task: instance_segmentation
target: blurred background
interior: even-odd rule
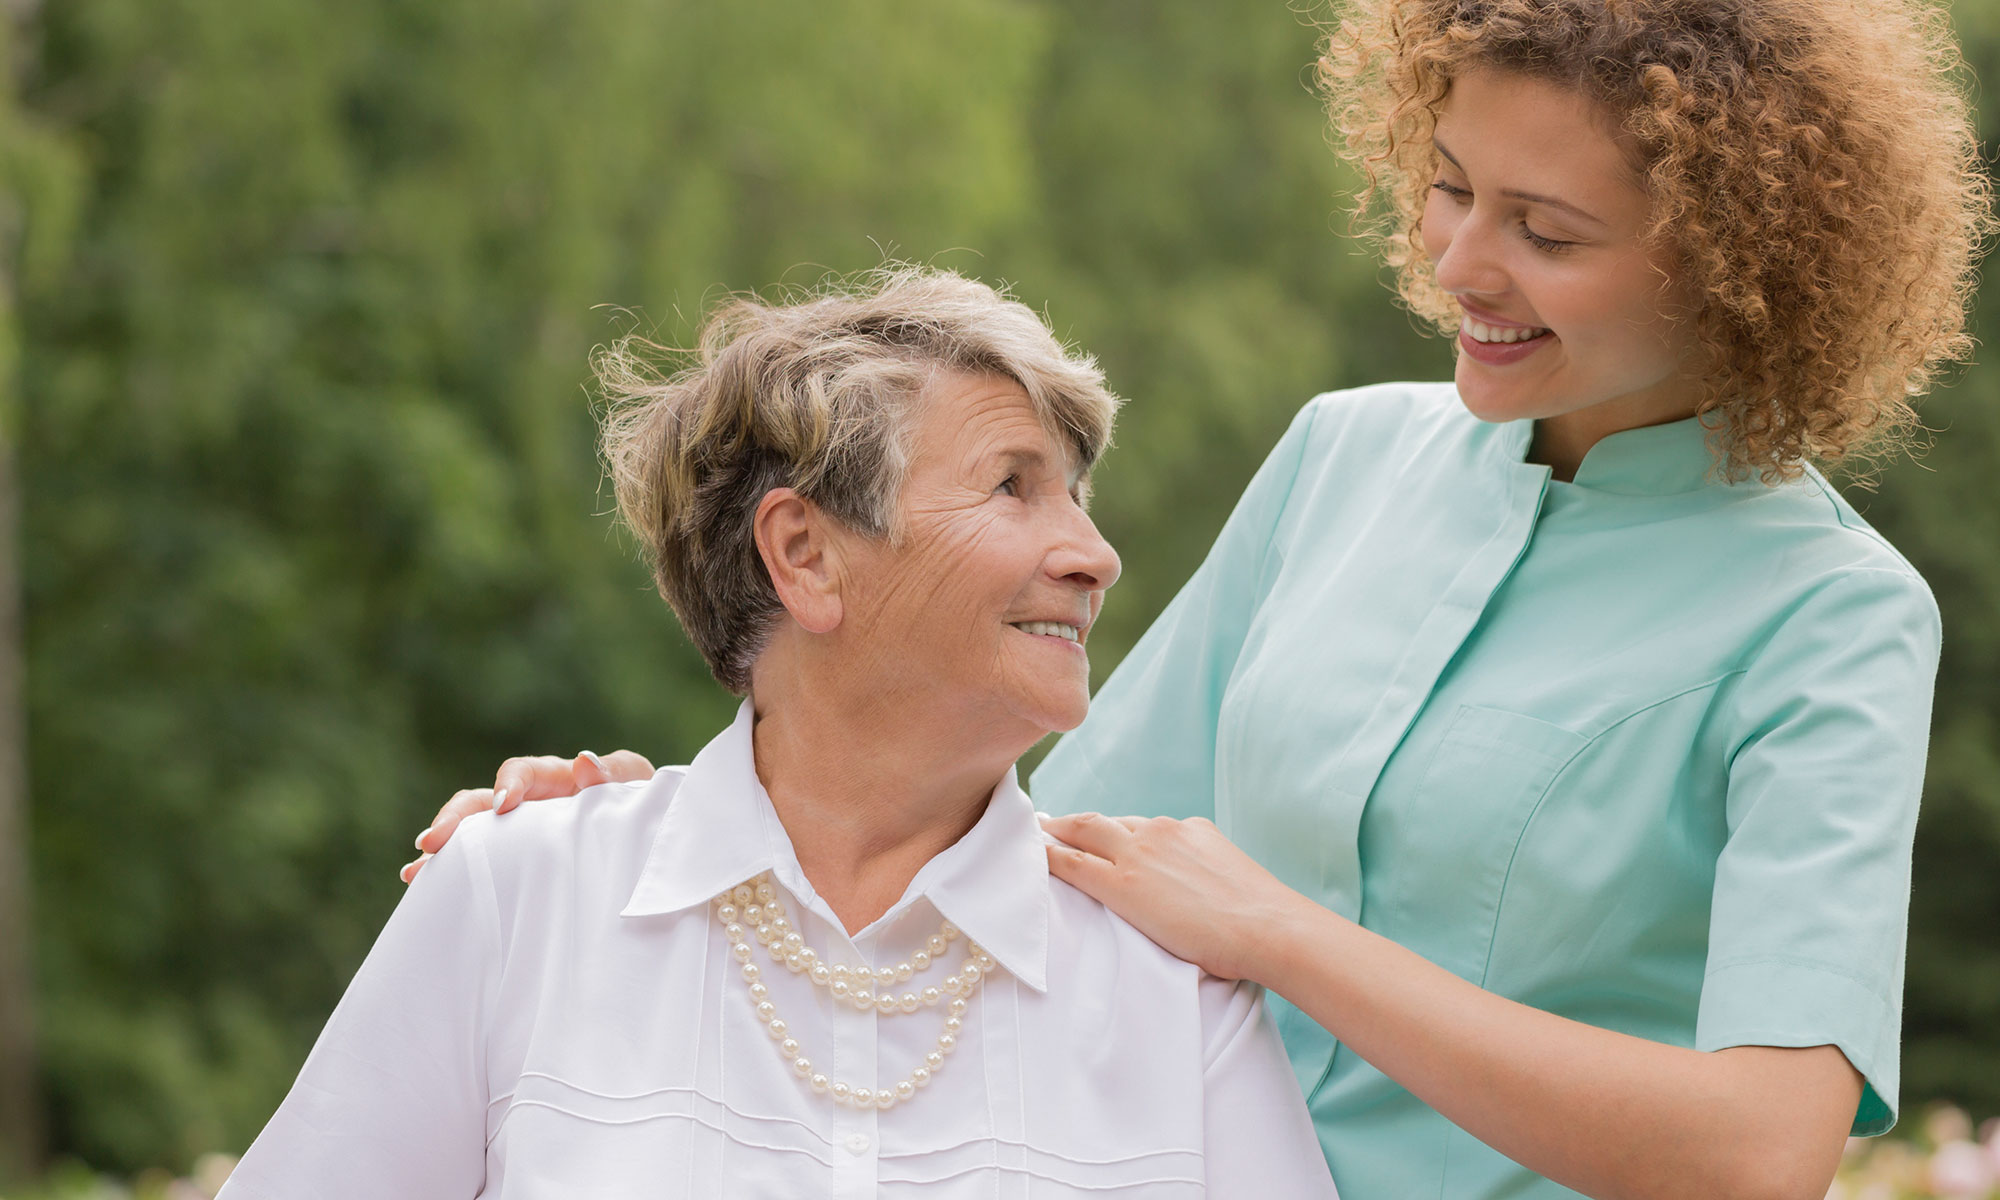
[[[584,381],[589,349],[635,325],[675,341],[724,290],[803,284],[898,255],[1003,282],[1099,359],[1129,405],[1098,485],[1097,515],[1127,567],[1093,644],[1101,678],[1195,565],[1240,488],[1300,403],[1329,387],[1449,375],[1449,345],[1420,335],[1340,216],[1352,182],[1334,160],[1310,80],[1316,30],[1283,0],[1224,4],[1035,0],[589,0],[3,0],[0,93],[0,1157],[0,1182],[47,1170],[190,1173],[204,1152],[240,1152],[281,1098],[321,1024],[397,899],[410,839],[455,787],[484,783],[505,754],[625,747],[683,762],[731,713],[606,514]],[[2000,373],[1976,364],[1924,403],[1935,447],[1849,496],[1926,574],[1944,610],[1947,638],[1918,851],[1906,1005],[1905,1111],[1951,1099],[1977,1120],[2000,1111]],[[1977,74],[2000,80],[2000,0],[1957,0],[1951,10]],[[2000,296],[1988,291],[1977,319],[1990,347]],[[2000,103],[1981,97],[1990,150]]]

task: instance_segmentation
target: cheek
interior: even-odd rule
[[[897,627],[910,633],[929,629],[932,637],[959,638],[968,622],[969,611],[978,606],[978,596],[962,570],[956,569],[950,559],[940,558],[910,563],[908,572],[898,580],[884,600],[881,610],[886,618]]]
[[[1658,353],[1673,329],[1665,311],[1661,279],[1642,261],[1627,260],[1612,270],[1570,275],[1567,286],[1551,290],[1562,298],[1561,311],[1568,321],[1591,331],[1590,341],[1621,354],[1651,357]]]
[[[1006,579],[995,560],[998,538],[988,522],[954,521],[914,538],[897,563],[894,577],[880,592],[884,614],[912,629],[919,626],[937,631],[940,636],[963,641],[967,630],[993,624],[992,613],[1010,596],[1014,581]]]
[[[1431,190],[1422,210],[1420,240],[1425,256],[1434,263],[1444,254],[1450,243],[1451,233],[1457,222],[1458,214],[1439,192]]]

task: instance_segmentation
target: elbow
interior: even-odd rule
[[[1714,1194],[1737,1200],[1825,1200],[1838,1167],[1838,1153],[1829,1161],[1824,1155],[1789,1152],[1786,1148],[1766,1146],[1739,1151]]]
[[[1808,1149],[1778,1141],[1741,1137],[1710,1142],[1705,1150],[1674,1155],[1675,1167],[1663,1169],[1665,1163],[1650,1164],[1640,1177],[1627,1178],[1627,1188],[1608,1188],[1604,1194],[1626,1200],[1682,1200],[1696,1196],[1718,1200],[1826,1200],[1839,1165],[1839,1147],[1830,1156],[1817,1147]]]

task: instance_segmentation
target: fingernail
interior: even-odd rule
[[[424,848],[424,840],[432,830],[429,826],[416,837],[414,844],[416,849],[422,851]]]
[[[505,810],[505,806],[511,790],[503,788],[498,791],[495,796],[494,810],[496,814]]]
[[[608,774],[603,762],[595,752],[588,750],[581,751],[581,757],[586,759],[601,772]]]

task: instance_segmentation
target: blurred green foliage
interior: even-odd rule
[[[1324,388],[1449,371],[1446,347],[1419,337],[1337,215],[1346,188],[1308,82],[1316,32],[1286,5],[1162,5],[1143,0],[930,0],[929,4],[553,0],[64,0],[25,17],[18,107],[69,171],[5,185],[27,214],[17,322],[38,1016],[57,1149],[123,1171],[245,1145],[268,1115],[397,896],[404,846],[455,786],[483,781],[504,754],[624,745],[683,762],[730,711],[606,518],[583,382],[588,349],[634,324],[674,341],[718,294],[872,266],[888,251],[1005,282],[1101,359],[1129,406],[1099,484],[1098,517],[1127,565],[1095,644],[1107,671],[1195,564],[1249,473],[1300,402]],[[1933,581],[1949,628],[1912,931],[1905,1104],[1946,1096],[2000,1112],[2000,496],[2000,377],[1977,367],[1928,402],[1937,448],[1856,499]],[[2000,69],[2000,0],[1960,0],[1953,10],[1987,79]]]

